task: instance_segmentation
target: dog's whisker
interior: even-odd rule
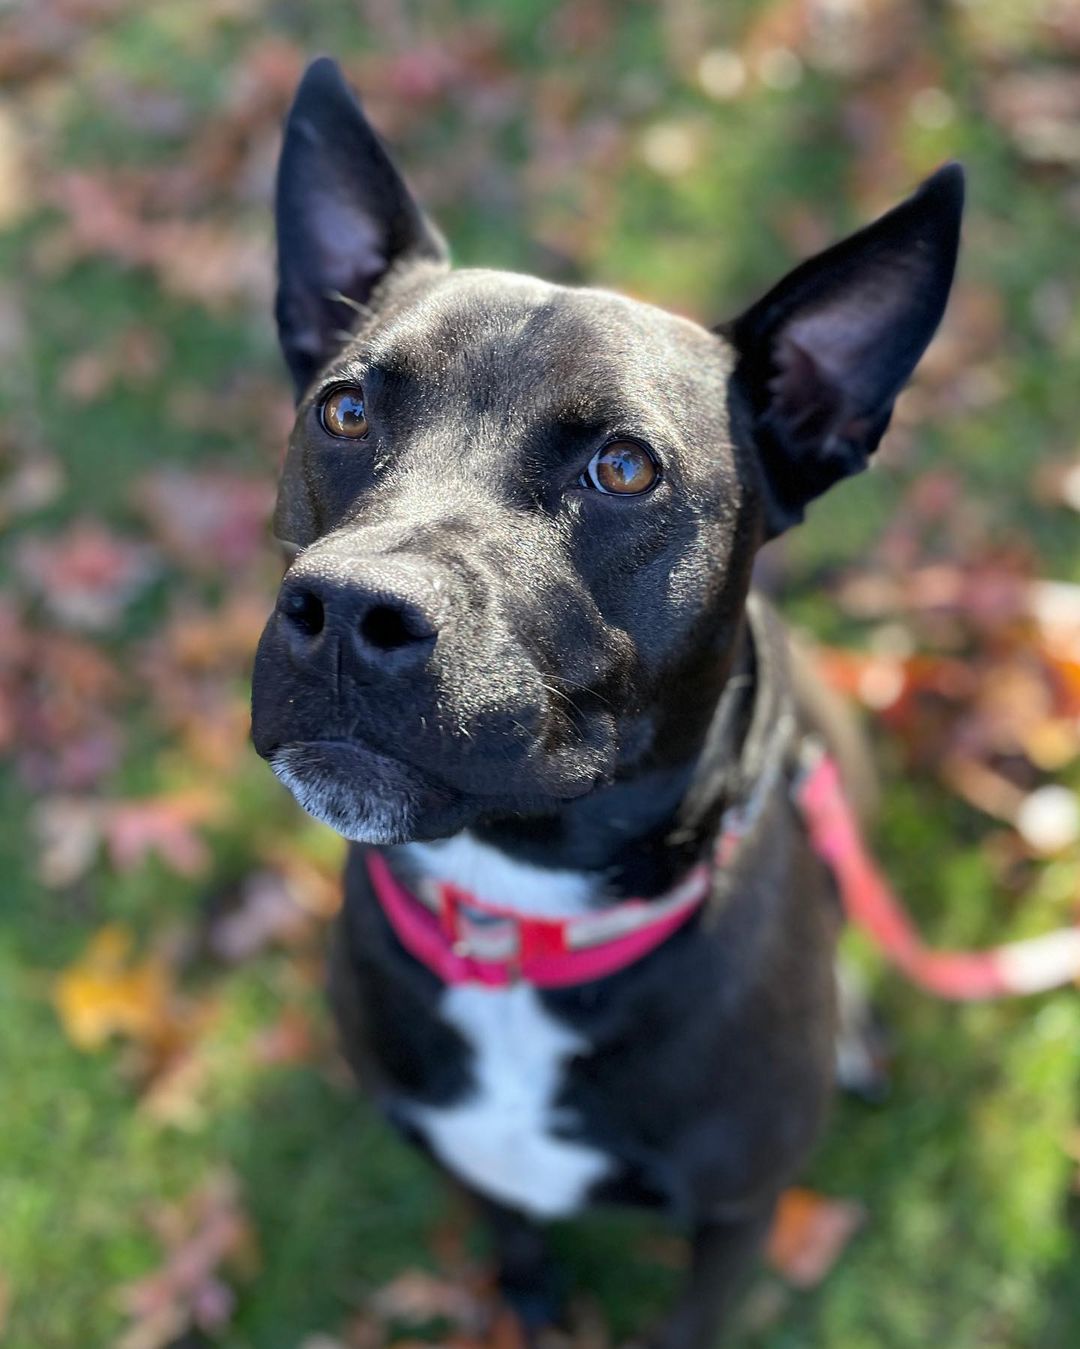
[[[328,290],[323,292],[325,298],[345,305],[367,320],[374,316],[370,307],[353,297],[349,296],[338,290]]]
[[[554,686],[542,681],[542,687],[554,696],[560,699],[572,708],[575,706],[569,696]]]
[[[543,686],[552,692],[560,694],[560,696],[568,697],[545,681],[549,679],[554,679],[572,689],[580,690],[604,705],[608,707],[612,706],[611,701],[589,686],[569,679],[559,675],[553,674],[541,675]]]

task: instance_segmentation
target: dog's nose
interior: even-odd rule
[[[277,605],[292,650],[303,659],[314,655],[324,644],[321,636],[328,630],[349,641],[359,661],[368,666],[403,671],[427,660],[438,634],[438,622],[431,607],[387,587],[339,581],[333,578],[302,574],[284,578]]]

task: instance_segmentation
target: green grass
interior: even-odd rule
[[[213,1341],[230,1349],[296,1349],[309,1334],[336,1334],[374,1289],[405,1267],[433,1264],[433,1234],[449,1211],[444,1185],[381,1124],[326,1049],[301,1063],[267,1065],[251,1047],[283,1005],[304,1007],[328,1039],[313,944],[259,955],[232,971],[193,950],[178,964],[182,990],[216,1006],[197,1118],[182,1126],[158,1122],[142,1106],[121,1045],[86,1054],[66,1040],[49,997],[53,980],[106,921],[128,923],[145,947],[198,929],[217,898],[263,860],[269,838],[321,855],[334,844],[302,821],[252,755],[224,785],[237,805],[227,825],[213,835],[210,873],[190,882],[154,862],[118,875],[101,859],[83,880],[57,893],[36,879],[31,793],[13,770],[0,783],[0,1054],[5,1084],[0,1129],[0,1283],[11,1295],[4,1344],[12,1349],[70,1349],[113,1344],[124,1322],[116,1290],[161,1262],[148,1216],[223,1166],[236,1173],[257,1235],[257,1267],[237,1277],[236,1317]],[[792,263],[792,213],[809,208],[827,234],[856,225],[868,208],[849,193],[857,152],[850,128],[856,85],[811,69],[792,90],[754,89],[730,105],[710,102],[672,51],[652,6],[611,7],[613,29],[593,46],[558,46],[549,5],[474,0],[452,11],[394,9],[405,34],[451,44],[468,22],[487,33],[500,72],[490,104],[469,100],[470,75],[424,113],[399,106],[401,159],[429,191],[461,262],[533,268],[628,289],[711,321],[723,317]],[[781,1293],[775,1314],[745,1330],[753,1349],[819,1345],[845,1349],[1070,1349],[1080,1320],[1080,1243],[1074,1197],[1080,1009],[1074,991],[1000,1006],[955,1010],[905,987],[854,938],[853,955],[870,970],[896,1040],[895,1090],[881,1109],[840,1102],[807,1182],[864,1203],[869,1222],[819,1290]],[[1025,167],[979,101],[991,73],[946,5],[925,20],[921,51],[933,53],[957,112],[946,128],[927,130],[899,116],[877,187],[883,203],[948,154],[967,161],[973,206],[961,277],[997,295],[1004,320],[992,361],[1008,395],[991,405],[941,413],[915,431],[911,450],[823,501],[786,548],[788,611],[829,639],[862,639],[820,583],[874,545],[907,485],[930,466],[955,470],[998,534],[1029,540],[1049,577],[1080,580],[1075,516],[1038,504],[1029,485],[1038,461],[1074,450],[1080,309],[1075,302],[1075,185]],[[88,514],[138,535],[132,485],[154,466],[207,464],[272,474],[257,396],[211,433],[193,428],[173,413],[178,390],[226,400],[239,380],[260,376],[283,384],[267,315],[241,302],[216,312],[167,294],[155,276],[97,256],[51,271],[34,250],[59,217],[44,205],[0,242],[4,294],[22,311],[22,333],[0,379],[9,442],[39,442],[64,464],[60,498],[15,523],[3,545],[5,577],[22,530],[53,532]],[[15,88],[13,100],[43,120],[36,151],[50,171],[182,168],[190,131],[225,114],[237,64],[260,38],[347,56],[372,73],[374,107],[395,112],[395,92],[375,77],[398,43],[334,0],[269,5],[263,15],[200,3],[123,8],[72,46],[60,85]],[[1000,898],[981,845],[989,826],[927,779],[907,780],[896,748],[881,740],[891,783],[878,837],[883,858],[935,942],[983,943],[1065,921],[1078,878],[1075,858],[1038,881],[1022,911]],[[100,786],[107,795],[152,793],[186,780],[192,769],[139,685],[138,654],[176,600],[218,602],[229,578],[199,578],[171,567],[101,645],[128,674],[125,758]],[[651,1223],[612,1216],[556,1233],[580,1287],[599,1296],[617,1334],[627,1336],[652,1319],[674,1285]],[[83,407],[64,388],[70,361],[135,324],[153,329],[167,346],[160,371]],[[663,177],[641,161],[640,136],[657,120],[688,126],[697,149],[692,172]],[[122,80],[181,100],[187,129],[155,131],[102,95]],[[249,230],[252,249],[269,248],[268,207],[224,188],[209,208]],[[532,181],[538,125],[567,131],[569,150],[560,172]],[[1071,296],[1072,312],[1053,341],[1040,326],[1031,296],[1057,283]],[[734,43],[763,8],[747,1],[706,19],[707,41]],[[1041,39],[992,4],[986,14],[1033,61]],[[589,163],[589,134],[614,127],[611,152]],[[469,150],[480,160],[460,178],[449,172]],[[863,83],[880,105],[889,76]],[[604,218],[591,214],[598,179]],[[274,562],[257,580],[269,595]]]

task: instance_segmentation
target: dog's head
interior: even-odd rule
[[[414,201],[332,61],[318,60],[307,70],[288,120],[278,179],[279,331],[299,401],[275,518],[277,536],[295,554],[257,652],[252,727],[256,747],[308,810],[354,840],[380,843],[442,836],[494,815],[548,813],[617,779],[694,757],[728,671],[756,547],[801,518],[806,504],[837,480],[864,467],[888,424],[894,400],[939,324],[954,270],[962,200],[961,170],[948,166],[878,222],[799,267],[738,319],[714,331],[626,297],[493,271],[450,270],[444,241]]]

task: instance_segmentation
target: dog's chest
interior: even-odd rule
[[[470,1083],[462,1097],[444,1107],[414,1106],[407,1112],[438,1158],[461,1179],[493,1199],[542,1218],[570,1215],[581,1207],[591,1186],[605,1175],[611,1166],[604,1154],[574,1137],[579,1122],[559,1103],[569,1063],[590,1053],[586,1039],[547,1010],[539,993],[527,983],[496,989],[465,984],[448,987],[440,996],[437,1015],[461,1035],[470,1053]],[[437,871],[467,880],[476,893],[528,911],[573,912],[584,906],[585,881],[516,865],[476,843],[451,841]],[[442,848],[429,848],[420,859],[434,870]]]
[[[492,1198],[541,1218],[571,1215],[581,1207],[591,1186],[608,1171],[609,1161],[602,1153],[573,1137],[576,1122],[557,1105],[568,1060],[589,1050],[585,1041],[546,1012],[535,989],[523,984],[500,990],[464,985],[446,990],[440,1005],[441,1016],[461,1034],[472,1051],[472,1083],[463,1098],[443,1108],[420,1107],[409,1113],[440,1160],[463,1180]]]

